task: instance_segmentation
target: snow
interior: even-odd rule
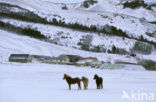
[[[108,49],[112,49],[112,46],[114,46],[118,48],[125,49],[126,51],[130,51],[128,50],[132,49],[136,42],[136,40],[128,39],[126,37],[124,41],[123,38],[115,36],[110,36],[102,34],[94,33],[79,31],[72,30],[67,28],[53,26],[41,24],[35,23],[25,22],[13,19],[0,19],[0,20],[4,22],[9,23],[15,26],[25,28],[33,28],[38,30],[44,35],[48,37],[50,37],[51,40],[56,41],[58,45],[65,46],[72,48],[78,48],[79,50],[80,46],[78,44],[83,37],[84,36],[88,36],[86,35],[92,36],[91,46],[104,46],[104,48]]]
[[[54,3],[63,3],[67,4],[74,3],[79,3],[85,1],[83,0],[43,0],[41,1],[46,1]]]
[[[67,1],[67,0],[58,0],[56,1],[56,0],[42,0],[42,1],[49,1],[49,2],[53,2],[53,3],[78,3],[78,2],[81,2],[86,0],[69,0]],[[145,2],[147,2],[147,3],[156,3],[156,0],[144,0]],[[119,2],[119,1],[124,1],[124,0],[115,0],[116,1]],[[111,0],[108,1],[111,1]],[[125,1],[126,1],[126,0]]]
[[[142,36],[149,41],[151,41],[156,42],[156,38],[155,37],[151,37],[146,34],[147,32],[150,33],[155,33],[156,31],[156,25],[148,23],[150,22],[148,21],[156,21],[156,11],[151,10],[147,10],[143,8],[141,8],[134,10],[129,8],[123,9],[121,5],[117,5],[119,1],[111,0],[98,0],[98,3],[94,5],[89,8],[85,9],[79,5],[81,5],[81,3],[67,5],[67,8],[68,6],[69,10],[62,10],[62,4],[58,4],[46,2],[38,0],[15,0],[14,2],[6,0],[5,1],[1,0],[4,2],[8,2],[16,4],[28,9],[38,15],[42,17],[47,19],[48,21],[52,21],[53,18],[57,18],[55,19],[59,20],[65,21],[66,24],[71,23],[78,23],[89,27],[92,25],[94,25],[100,29],[101,28],[105,25],[115,26],[116,28],[120,29],[125,32],[131,37],[138,39]]]
[[[126,58],[126,56],[116,55],[101,53],[95,53],[84,51],[72,49],[73,48],[62,47],[52,44],[24,36],[19,35],[0,30],[0,90],[1,88],[0,95],[0,102],[105,102],[103,101],[112,102],[131,102],[131,100],[122,98],[123,94],[123,90],[129,93],[134,90],[145,93],[153,93],[156,98],[156,89],[155,87],[156,73],[151,71],[146,71],[143,67],[136,65],[137,66],[126,65],[125,69],[115,70],[110,70],[96,69],[85,67],[79,67],[62,65],[42,64],[36,62],[34,63],[21,64],[19,63],[9,63],[8,60],[9,55],[13,53],[19,53],[44,55],[53,56],[57,56],[61,54],[75,54],[80,55],[84,57],[90,57],[88,56],[96,57],[100,60],[113,63],[117,60],[121,59],[125,61],[137,63],[136,58]],[[85,76],[89,78],[89,85],[88,90],[77,90],[77,85],[72,85],[72,90],[68,90],[68,86],[65,80],[63,80],[63,74],[66,73],[73,77],[77,77]],[[103,77],[104,84],[104,88],[101,90],[97,90],[95,82],[93,79],[94,74],[97,74]],[[135,101],[138,102],[152,102],[147,100]],[[81,84],[82,88],[83,88],[82,82]],[[153,101],[155,101],[155,97]]]
[[[137,60],[135,58],[131,57],[132,58],[127,58],[127,57],[123,55],[119,55],[103,53],[99,53],[84,51],[71,48],[60,46],[49,43],[32,38],[25,36],[18,35],[14,33],[10,33],[2,30],[0,30],[0,63],[8,62],[8,58],[10,55],[11,54],[17,53],[18,54],[30,54],[37,55],[54,56],[56,57],[62,54],[68,54],[79,55],[83,57],[97,57],[99,60],[107,62],[114,62],[120,59],[121,60],[134,63],[137,63]]]
[[[63,102],[99,102],[131,102],[131,100],[125,99],[122,98],[123,93],[121,92],[124,90],[128,93],[132,91],[132,90],[137,91],[156,94],[156,90],[155,83],[156,76],[155,72],[143,70],[141,68],[137,70],[131,70],[133,69],[125,70],[104,70],[82,67],[66,66],[62,65],[40,64],[26,64],[14,63],[10,63],[8,64],[0,64],[0,83],[1,81],[0,87],[1,91],[0,92],[0,102]],[[89,78],[89,83],[88,90],[77,90],[77,85],[72,85],[72,90],[68,90],[68,86],[65,80],[63,80],[63,74],[66,73],[73,77],[78,77],[85,76]],[[98,74],[99,76],[103,77],[103,86],[104,86],[102,90],[98,90],[97,91],[95,82],[93,79],[94,74]],[[154,101],[145,100],[137,101],[136,102],[155,102],[155,98]],[[83,88],[82,82],[81,84],[82,88]]]
[[[136,42],[135,38],[136,39],[138,39],[142,36],[149,41],[156,42],[155,31],[156,33],[156,25],[152,24],[150,24],[147,20],[151,21],[155,21],[156,19],[156,13],[155,11],[151,11],[141,8],[134,10],[128,8],[124,9],[123,10],[121,6],[118,5],[117,7],[118,1],[110,0],[100,0],[98,1],[99,3],[87,9],[81,8],[81,3],[67,5],[69,8],[69,10],[61,10],[62,4],[58,4],[40,1],[41,0],[10,0],[12,1],[4,0],[0,0],[3,2],[9,2],[20,6],[30,10],[31,11],[44,18],[47,18],[48,21],[50,21],[54,18],[63,20],[67,23],[76,23],[74,22],[88,26],[94,25],[98,27],[99,29],[106,25],[114,26],[118,29],[120,29],[128,34],[128,36],[133,38],[134,39],[129,39],[120,37],[112,36],[108,36],[104,34],[93,33],[87,32],[77,31],[66,28],[53,26],[42,24],[26,22],[13,19],[9,19],[5,18],[1,19],[3,21],[19,27],[29,27],[34,28],[38,30],[44,35],[50,38],[53,42],[54,43],[56,43],[61,46],[65,46],[71,48],[81,49],[81,45],[77,45],[80,43],[84,36],[92,36],[92,40],[90,43],[90,48],[95,48],[99,46],[106,50],[106,52],[114,46],[119,49],[123,49],[128,52],[133,48]],[[147,31],[149,33],[153,33],[153,36],[151,36],[147,35]],[[145,19],[142,18],[144,17]]]
[[[118,65],[114,64],[115,62],[120,61],[128,62],[137,64],[138,60],[136,59],[150,59],[155,60],[156,52],[153,52],[152,55],[139,55],[138,58],[122,55],[111,54],[103,53],[99,53],[84,51],[72,48],[73,47],[79,47],[75,44],[77,44],[81,38],[85,35],[92,35],[93,37],[92,45],[101,45],[111,49],[113,45],[128,50],[134,46],[135,40],[126,38],[123,41],[121,37],[107,36],[88,32],[74,31],[70,29],[48,25],[27,22],[10,19],[1,19],[1,20],[17,26],[37,28],[43,34],[53,39],[60,39],[61,36],[58,36],[60,33],[70,39],[60,40],[59,44],[65,44],[62,46],[60,46],[25,36],[20,35],[2,30],[0,30],[0,102],[131,102],[134,100],[128,99],[122,99],[123,92],[131,93],[133,91],[140,93],[151,93],[154,95],[154,99],[152,101],[144,99],[142,100],[135,100],[135,102],[155,102],[156,98],[156,71],[148,71],[144,69],[141,65],[136,65],[122,64]],[[46,16],[49,21],[55,18],[59,19],[56,15],[61,17],[61,19],[65,19],[65,23],[73,23],[77,22],[86,26],[95,25],[100,28],[107,24],[114,26],[128,32],[128,34],[137,38],[142,35],[150,41],[156,41],[156,37],[149,37],[144,33],[148,32],[154,33],[156,26],[147,21],[156,21],[156,12],[147,10],[142,8],[136,10],[128,9],[122,9],[122,7],[117,5],[118,1],[112,0],[99,0],[98,4],[94,5],[87,9],[82,8],[80,1],[73,4],[69,4],[66,6],[70,9],[66,11],[61,9],[62,4],[51,3],[39,0],[0,0],[0,2],[15,4],[34,12],[45,19]],[[83,57],[97,57],[101,61],[113,63],[111,65],[106,64],[106,65],[98,69],[86,67],[80,67],[63,65],[45,64],[37,62],[27,63],[14,63],[8,62],[8,58],[12,54],[31,54],[35,55],[58,56],[61,54],[68,54],[79,55]],[[85,76],[89,78],[89,85],[88,90],[77,90],[77,85],[72,85],[72,90],[68,90],[68,86],[65,80],[63,80],[63,74],[66,73],[74,77],[78,77]],[[103,82],[104,88],[101,90],[97,90],[95,82],[93,79],[94,74],[98,74],[99,76],[103,77]],[[15,8],[13,10],[15,12],[25,12]],[[143,16],[146,20],[142,22],[140,20]],[[108,18],[103,18],[103,16],[108,16]],[[122,19],[123,16],[126,19]],[[82,82],[81,84],[82,88],[83,88]],[[131,22],[136,21],[133,23]]]
[[[86,67],[80,67],[63,65],[43,64],[36,62],[24,64],[20,63],[12,63],[8,62],[8,56],[12,53],[23,53],[44,55],[53,56],[57,56],[61,54],[75,54],[83,56],[90,57],[88,56],[96,57],[101,60],[106,61],[114,62],[116,60],[122,60],[130,62],[136,62],[136,59],[132,58],[128,58],[125,56],[109,54],[101,53],[95,53],[68,48],[55,45],[45,42],[32,38],[15,34],[1,30],[0,31],[0,56],[1,54],[0,61],[0,102],[46,102],[78,102],[93,102],[97,101],[101,102],[105,101],[110,102],[114,101],[119,102],[130,102],[131,100],[122,98],[123,94],[123,90],[129,93],[132,91],[140,92],[153,93],[155,98],[156,94],[155,82],[156,76],[155,72],[145,70],[142,66],[138,65],[120,65],[122,66],[111,65],[106,69],[98,69]],[[85,76],[89,78],[89,85],[88,90],[77,90],[77,85],[72,85],[72,90],[68,90],[68,86],[65,80],[63,80],[63,74],[66,73],[73,77],[77,77]],[[98,74],[99,76],[103,77],[104,83],[104,88],[101,90],[96,90],[96,85],[93,79],[94,74]],[[151,102],[148,100],[135,101],[138,102]],[[83,88],[82,82],[81,84],[82,88]],[[113,67],[112,71],[110,69]],[[121,68],[117,67],[123,67]]]

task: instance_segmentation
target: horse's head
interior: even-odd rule
[[[81,80],[85,80],[87,78],[83,76],[82,75]]]
[[[63,80],[67,79],[66,78],[66,74],[64,74]]]
[[[64,80],[68,77],[70,76],[66,74],[64,74],[63,80]]]
[[[95,74],[93,79],[96,80],[94,79],[98,79],[98,75],[96,74]]]

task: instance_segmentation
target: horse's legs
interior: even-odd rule
[[[97,87],[97,89],[99,89],[99,85],[100,84],[96,83]]]
[[[84,89],[86,89],[86,85],[84,85]]]
[[[83,83],[84,85],[84,89],[86,89],[86,87],[85,83]]]
[[[69,90],[71,90],[71,84],[67,84],[69,85]]]
[[[78,89],[82,90],[81,89],[81,85],[79,81],[78,85]]]
[[[86,87],[87,90],[88,88],[88,80],[85,85]]]
[[[103,84],[101,82],[101,89],[103,89]]]
[[[78,88],[79,91],[79,84],[77,82]]]
[[[98,88],[96,89],[100,89],[100,84],[98,82],[97,86]]]

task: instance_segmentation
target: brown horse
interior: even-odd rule
[[[84,89],[87,89],[88,87],[89,79],[83,76],[82,75],[81,81],[82,81],[84,85]]]
[[[81,80],[81,79],[77,77],[75,78],[73,78],[66,74],[64,74],[63,80],[67,79],[66,80],[66,82],[67,82],[69,86],[69,91],[71,88],[71,84],[78,84],[78,90],[81,89],[81,82],[80,84]]]

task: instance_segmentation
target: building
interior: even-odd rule
[[[32,57],[32,61],[47,62],[50,62],[54,60],[57,60],[55,59],[57,58],[48,56],[38,55],[31,55]]]
[[[77,60],[77,64],[79,65],[88,66],[95,67],[100,65],[102,63],[95,57],[87,57],[85,58],[80,58],[78,62]]]
[[[74,55],[69,55],[64,54],[60,55],[57,59],[57,62],[68,63],[73,63],[78,61],[81,57],[82,56]]]
[[[32,62],[32,58],[31,55],[27,54],[11,54],[9,58],[9,62],[18,62],[25,63]]]

